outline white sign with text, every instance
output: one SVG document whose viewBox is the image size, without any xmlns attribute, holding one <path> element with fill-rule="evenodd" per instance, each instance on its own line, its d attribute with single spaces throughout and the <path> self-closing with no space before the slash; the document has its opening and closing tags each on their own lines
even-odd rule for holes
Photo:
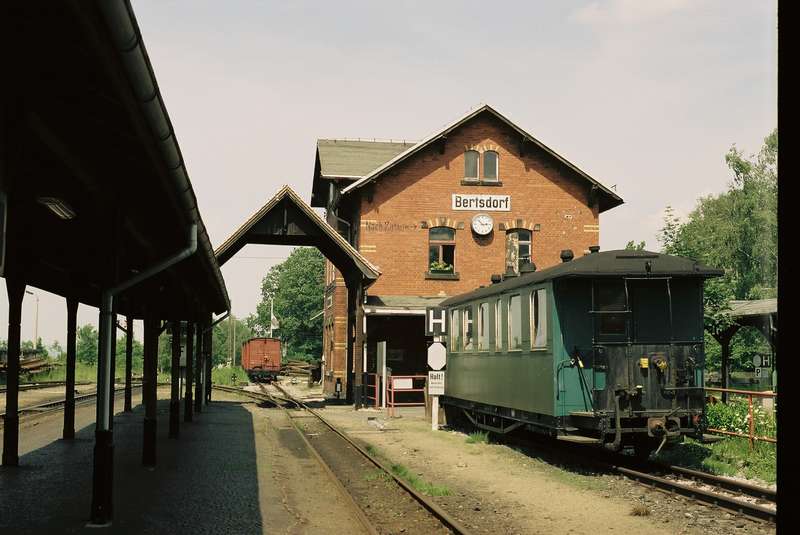
<svg viewBox="0 0 800 535">
<path fill-rule="evenodd" d="M 466 194 L 454 193 L 452 196 L 452 210 L 477 211 L 511 211 L 511 195 Z"/>
<path fill-rule="evenodd" d="M 432 396 L 444 395 L 445 379 L 445 371 L 428 371 L 428 394 Z"/>
</svg>

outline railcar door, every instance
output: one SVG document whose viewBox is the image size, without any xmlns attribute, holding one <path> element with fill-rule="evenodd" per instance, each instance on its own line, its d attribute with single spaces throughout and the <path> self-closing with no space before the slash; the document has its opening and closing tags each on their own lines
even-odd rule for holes
<svg viewBox="0 0 800 535">
<path fill-rule="evenodd" d="M 630 339 L 630 314 L 626 281 L 621 278 L 594 279 L 592 286 L 592 308 L 591 313 L 593 320 L 593 367 L 595 390 L 595 410 L 614 411 L 614 392 L 620 390 L 629 390 L 631 377 L 628 350 L 628 343 Z"/>
</svg>

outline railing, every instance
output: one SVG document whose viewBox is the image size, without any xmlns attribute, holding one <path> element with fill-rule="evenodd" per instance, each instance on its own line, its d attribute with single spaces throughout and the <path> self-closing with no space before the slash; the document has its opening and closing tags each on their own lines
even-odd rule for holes
<svg viewBox="0 0 800 535">
<path fill-rule="evenodd" d="M 755 424 L 753 406 L 753 397 L 766 398 L 772 398 L 774 408 L 774 401 L 777 396 L 775 392 L 763 392 L 709 387 L 705 387 L 706 392 L 710 391 L 747 396 L 748 398 L 748 434 L 712 428 L 707 429 L 711 432 L 731 436 L 735 436 L 749 439 L 750 447 L 752 450 L 755 441 L 760 441 L 772 443 L 777 443 L 776 438 L 755 436 Z"/>
<path fill-rule="evenodd" d="M 381 378 L 379 374 L 375 373 L 367 373 L 365 382 L 366 394 L 365 396 L 367 400 L 373 400 L 375 408 L 378 408 L 380 403 L 380 390 Z M 373 382 L 369 382 L 371 377 Z M 374 392 L 374 396 L 369 394 Z"/>
<path fill-rule="evenodd" d="M 427 379 L 427 375 L 399 376 L 393 375 L 388 378 L 387 393 L 387 404 L 389 412 L 389 417 L 394 416 L 394 408 L 402 406 L 425 406 L 424 399 L 425 383 Z M 408 393 L 410 392 L 419 392 L 423 393 L 423 400 L 419 402 L 399 402 L 395 400 L 395 395 L 399 393 Z M 421 387 L 414 388 L 416 381 L 418 386 L 420 381 L 422 382 Z"/>
</svg>

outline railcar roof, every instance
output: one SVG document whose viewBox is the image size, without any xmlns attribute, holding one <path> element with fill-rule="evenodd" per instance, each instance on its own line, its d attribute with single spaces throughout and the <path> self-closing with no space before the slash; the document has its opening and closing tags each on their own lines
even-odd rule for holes
<svg viewBox="0 0 800 535">
<path fill-rule="evenodd" d="M 532 284 L 556 279 L 572 277 L 696 277 L 709 278 L 723 275 L 722 270 L 705 266 L 690 258 L 662 254 L 648 251 L 614 250 L 602 252 L 591 253 L 567 262 L 539 271 L 523 274 L 517 277 L 508 278 L 502 282 L 451 297 L 443 301 L 440 306 L 451 306 L 507 291 Z M 650 265 L 650 272 L 646 271 L 648 261 Z"/>
</svg>

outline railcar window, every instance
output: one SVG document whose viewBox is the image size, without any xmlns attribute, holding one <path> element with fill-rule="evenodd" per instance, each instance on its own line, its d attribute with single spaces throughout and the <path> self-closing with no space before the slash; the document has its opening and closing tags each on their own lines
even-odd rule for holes
<svg viewBox="0 0 800 535">
<path fill-rule="evenodd" d="M 597 315 L 598 335 L 603 336 L 619 337 L 627 334 L 627 301 L 625 289 L 625 284 L 623 280 L 611 280 L 607 281 L 596 281 L 595 286 L 596 292 L 595 311 L 599 313 Z"/>
<path fill-rule="evenodd" d="M 494 317 L 495 325 L 495 348 L 497 352 L 502 351 L 502 314 L 501 299 L 498 298 L 495 303 L 495 319 Z"/>
<path fill-rule="evenodd" d="M 489 314 L 488 307 L 488 303 L 480 303 L 478 313 L 478 351 L 485 351 L 489 349 L 489 342 L 488 319 Z"/>
<path fill-rule="evenodd" d="M 516 350 L 521 349 L 521 302 L 520 295 L 512 295 L 509 299 L 508 324 L 508 334 L 509 332 L 508 346 L 509 350 Z"/>
<path fill-rule="evenodd" d="M 464 351 L 470 351 L 474 349 L 473 334 L 472 307 L 470 306 L 462 309 L 463 329 L 463 347 Z"/>
<path fill-rule="evenodd" d="M 539 289 L 531 292 L 531 344 L 532 348 L 545 348 L 547 344 L 547 333 L 546 318 L 547 314 L 546 307 L 546 289 Z"/>
<path fill-rule="evenodd" d="M 459 319 L 458 310 L 452 310 L 451 315 L 451 323 L 450 321 L 451 329 L 451 338 L 450 343 L 451 351 L 456 352 L 458 351 Z"/>
</svg>

